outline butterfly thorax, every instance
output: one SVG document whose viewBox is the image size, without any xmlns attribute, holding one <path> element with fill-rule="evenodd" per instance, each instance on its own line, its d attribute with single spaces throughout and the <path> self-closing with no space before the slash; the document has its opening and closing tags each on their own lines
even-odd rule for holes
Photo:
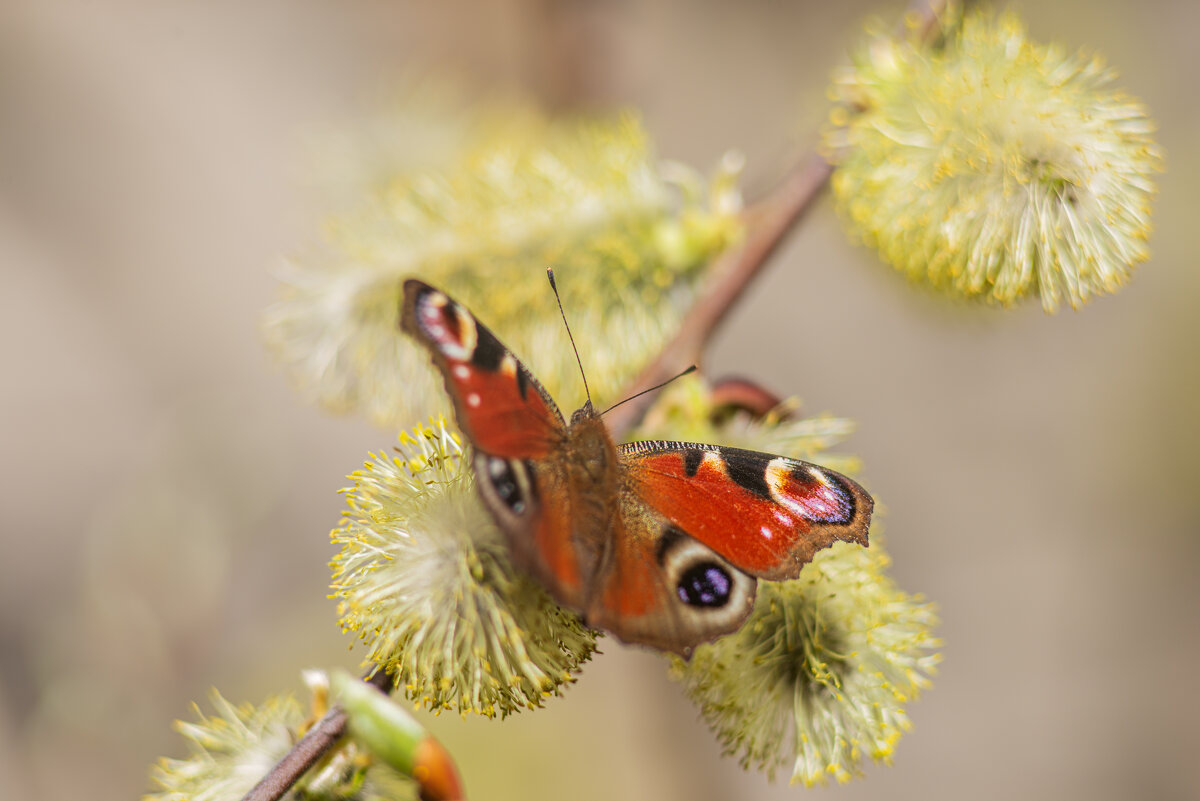
<svg viewBox="0 0 1200 801">
<path fill-rule="evenodd" d="M 620 467 L 615 446 L 602 420 L 592 409 L 590 402 L 574 413 L 567 431 L 565 446 L 562 450 L 563 467 L 567 478 L 571 503 L 575 508 L 575 523 L 573 535 L 576 540 L 597 542 L 605 536 L 611 525 L 611 516 L 616 513 L 615 505 L 606 503 L 606 499 L 614 498 L 620 483 Z"/>
<path fill-rule="evenodd" d="M 566 442 L 561 455 L 563 471 L 565 475 L 571 512 L 571 539 L 574 545 L 580 575 L 586 585 L 606 558 L 620 508 L 615 502 L 622 479 L 620 466 L 615 445 L 603 422 L 588 403 L 573 414 L 566 433 Z"/>
</svg>

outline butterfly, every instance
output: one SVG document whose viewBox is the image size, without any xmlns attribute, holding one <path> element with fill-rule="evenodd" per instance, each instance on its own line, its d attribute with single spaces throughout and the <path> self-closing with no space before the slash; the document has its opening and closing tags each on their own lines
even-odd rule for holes
<svg viewBox="0 0 1200 801">
<path fill-rule="evenodd" d="M 429 350 L 452 401 L 459 427 L 472 444 L 476 484 L 482 501 L 506 536 L 515 563 L 543 584 L 557 603 L 580 614 L 587 626 L 608 631 L 623 641 L 689 656 L 695 646 L 738 629 L 752 610 L 758 580 L 792 580 L 817 552 L 838 540 L 865 545 L 874 501 L 855 481 L 826 468 L 785 457 L 722 446 L 669 441 L 643 441 L 617 445 L 589 400 L 566 421 L 552 398 L 526 368 L 472 313 L 445 293 L 412 278 L 405 282 L 400 327 Z"/>
</svg>

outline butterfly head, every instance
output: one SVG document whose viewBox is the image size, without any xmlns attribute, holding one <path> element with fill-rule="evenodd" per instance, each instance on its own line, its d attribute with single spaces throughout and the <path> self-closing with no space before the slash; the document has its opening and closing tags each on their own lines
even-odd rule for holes
<svg viewBox="0 0 1200 801">
<path fill-rule="evenodd" d="M 570 424 L 574 426 L 582 421 L 600 417 L 594 410 L 590 397 L 584 405 L 575 411 L 571 417 Z"/>
</svg>

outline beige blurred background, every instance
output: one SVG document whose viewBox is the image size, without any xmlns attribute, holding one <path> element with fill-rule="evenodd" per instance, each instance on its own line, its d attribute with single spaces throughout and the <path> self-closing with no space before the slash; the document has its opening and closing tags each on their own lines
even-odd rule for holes
<svg viewBox="0 0 1200 801">
<path fill-rule="evenodd" d="M 521 86 L 551 104 L 640 106 L 663 155 L 707 168 L 731 145 L 748 154 L 747 191 L 761 193 L 824 115 L 824 82 L 871 3 L 492 0 L 475 4 L 326 0 L 5 1 L 0 6 L 0 345 L 3 446 L 0 450 L 0 798 L 128 800 L 146 790 L 149 763 L 185 750 L 169 725 L 216 686 L 235 702 L 299 688 L 300 667 L 357 664 L 326 597 L 330 530 L 344 504 L 336 492 L 371 450 L 390 447 L 393 434 L 322 414 L 294 396 L 260 344 L 257 315 L 273 297 L 272 268 L 316 241 L 324 200 L 305 185 L 304 158 L 310 136 L 364 119 L 405 75 L 452 72 L 485 88 Z M 1200 797 L 1200 584 L 1200 458 L 1200 275 L 1195 268 L 1200 203 L 1197 2 L 1018 2 L 1035 38 L 1099 49 L 1157 117 L 1170 171 L 1161 180 L 1153 258 L 1121 295 L 1049 318 L 1034 306 L 1009 313 L 954 307 L 911 287 L 843 236 L 827 201 L 808 219 L 721 334 L 711 361 L 714 374 L 736 369 L 860 424 L 849 448 L 864 457 L 866 479 L 883 502 L 896 579 L 941 604 L 945 662 L 933 690 L 910 708 L 916 728 L 900 743 L 893 767 L 875 767 L 849 786 L 804 791 L 745 773 L 720 748 L 653 655 L 609 645 L 563 700 L 502 723 L 442 717 L 433 724 L 457 755 L 473 799 L 975 798 L 1193 799 Z"/>
</svg>

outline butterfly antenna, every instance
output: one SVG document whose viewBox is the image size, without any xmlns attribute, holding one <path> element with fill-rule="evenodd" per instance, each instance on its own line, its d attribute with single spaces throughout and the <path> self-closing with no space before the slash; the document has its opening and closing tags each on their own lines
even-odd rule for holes
<svg viewBox="0 0 1200 801">
<path fill-rule="evenodd" d="M 559 310 L 562 318 L 580 370 L 589 406 L 591 402 L 590 392 L 587 383 L 581 360 L 563 308 L 557 287 L 552 267 L 547 267 L 547 273 L 550 285 L 554 293 Z"/>
<path fill-rule="evenodd" d="M 696 365 L 692 365 L 673 377 L 657 385 L 641 391 L 613 405 L 601 412 L 601 416 L 625 403 L 661 388 L 684 376 L 692 373 L 697 369 Z"/>
</svg>

